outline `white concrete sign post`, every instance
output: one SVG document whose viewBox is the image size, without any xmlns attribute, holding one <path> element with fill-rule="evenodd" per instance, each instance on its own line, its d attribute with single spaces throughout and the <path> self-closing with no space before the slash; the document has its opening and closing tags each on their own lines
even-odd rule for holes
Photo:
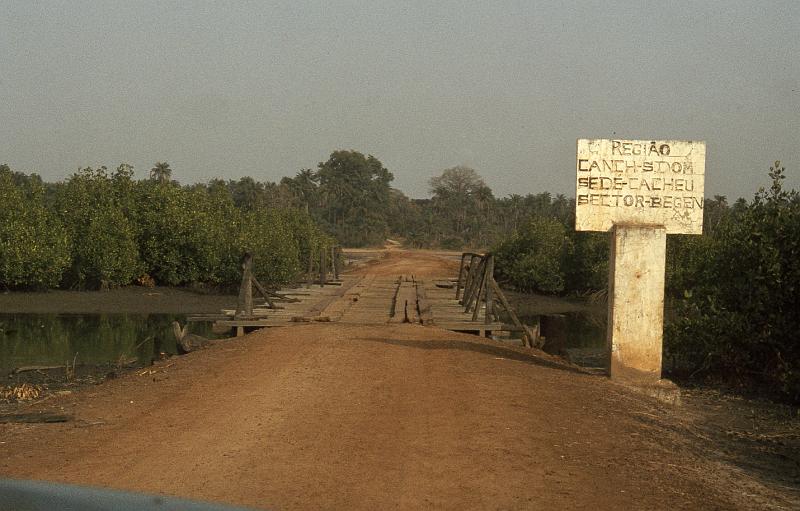
<svg viewBox="0 0 800 511">
<path fill-rule="evenodd" d="M 642 382 L 655 382 L 661 379 L 666 234 L 701 234 L 703 221 L 705 158 L 705 142 L 665 140 L 634 140 L 578 139 L 577 144 L 576 231 L 612 231 L 609 271 L 607 340 L 610 357 L 609 375 L 614 379 Z"/>
</svg>

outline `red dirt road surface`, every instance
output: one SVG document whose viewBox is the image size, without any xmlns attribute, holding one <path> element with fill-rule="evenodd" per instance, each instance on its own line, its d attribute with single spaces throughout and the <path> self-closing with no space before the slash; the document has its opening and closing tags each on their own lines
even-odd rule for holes
<svg viewBox="0 0 800 511">
<path fill-rule="evenodd" d="M 540 353 L 481 338 L 418 325 L 347 325 L 330 323 L 261 330 L 67 396 L 56 397 L 41 405 L 75 415 L 75 421 L 61 424 L 0 424 L 0 475 L 133 490 L 270 509 L 791 509 L 798 505 L 796 491 L 775 486 L 714 454 L 713 448 L 677 418 L 685 412 L 622 388 L 601 376 L 581 373 Z"/>
<path fill-rule="evenodd" d="M 390 246 L 385 250 L 379 251 L 382 257 L 370 260 L 362 267 L 355 269 L 352 273 L 356 274 L 394 277 L 401 275 L 413 275 L 417 277 L 456 277 L 458 273 L 460 254 L 453 252 L 440 252 L 425 250 L 401 250 Z"/>
</svg>

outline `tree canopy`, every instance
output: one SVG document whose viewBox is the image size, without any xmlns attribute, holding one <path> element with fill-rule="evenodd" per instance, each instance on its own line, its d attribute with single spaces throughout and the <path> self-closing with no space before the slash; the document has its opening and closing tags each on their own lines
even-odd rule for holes
<svg viewBox="0 0 800 511">
<path fill-rule="evenodd" d="M 154 166 L 150 171 L 150 179 L 156 181 L 160 183 L 165 183 L 170 181 L 172 173 L 172 171 L 169 164 L 165 162 L 157 162 Z"/>
<path fill-rule="evenodd" d="M 284 191 L 272 183 L 260 183 L 250 178 L 226 182 L 219 180 L 184 187 L 172 179 L 168 163 L 159 163 L 148 179 L 136 181 L 132 166 L 123 164 L 111 173 L 106 167 L 80 169 L 64 182 L 45 183 L 36 175 L 13 172 L 6 165 L 0 166 L 0 254 L 0 288 L 63 288 L 92 289 L 130 284 L 136 281 L 154 281 L 159 284 L 180 285 L 193 283 L 234 284 L 240 279 L 239 257 L 247 250 L 256 256 L 259 278 L 268 283 L 290 282 L 316 260 L 320 245 L 331 245 L 334 241 L 324 233 L 305 210 L 293 207 Z"/>
</svg>

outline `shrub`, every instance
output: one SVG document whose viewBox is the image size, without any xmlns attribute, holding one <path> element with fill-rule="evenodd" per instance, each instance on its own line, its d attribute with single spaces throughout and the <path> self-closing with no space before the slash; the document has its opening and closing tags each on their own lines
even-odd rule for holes
<svg viewBox="0 0 800 511">
<path fill-rule="evenodd" d="M 569 226 L 567 231 L 570 238 L 570 243 L 562 265 L 565 277 L 565 290 L 575 292 L 597 291 L 607 288 L 608 282 L 609 247 L 610 234 L 597 232 L 578 232 Z"/>
<path fill-rule="evenodd" d="M 44 288 L 56 286 L 70 262 L 69 237 L 57 217 L 47 210 L 43 201 L 44 190 L 39 179 L 20 179 L 26 176 L 11 172 L 7 166 L 0 166 L 0 248 L 0 285 L 9 288 Z M 27 182 L 27 186 L 15 184 L 15 180 Z"/>
<path fill-rule="evenodd" d="M 98 169 L 86 168 L 74 174 L 65 184 L 58 187 L 56 193 L 56 210 L 69 233 L 72 241 L 71 247 L 72 263 L 64 278 L 66 285 L 97 288 L 104 285 L 126 285 L 142 274 L 142 267 L 135 238 L 134 226 L 124 214 L 114 190 L 116 182 L 107 174 L 105 166 Z"/>
<path fill-rule="evenodd" d="M 562 263 L 571 246 L 564 225 L 557 220 L 545 217 L 534 217 L 521 228 L 518 233 L 500 244 L 495 250 L 497 278 L 522 291 L 538 291 L 548 293 L 556 293 L 564 290 L 565 279 Z"/>
<path fill-rule="evenodd" d="M 773 182 L 769 191 L 760 190 L 750 204 L 740 207 L 731 218 L 720 224 L 713 239 L 693 246 L 696 251 L 686 250 L 689 268 L 695 268 L 691 279 L 674 273 L 672 287 L 679 283 L 684 286 L 683 295 L 675 304 L 676 319 L 666 330 L 666 354 L 678 359 L 697 361 L 693 370 L 702 373 L 718 375 L 737 383 L 759 382 L 768 385 L 794 400 L 800 400 L 800 262 L 800 193 L 781 189 L 784 169 L 777 163 L 769 171 Z"/>
<path fill-rule="evenodd" d="M 149 180 L 139 182 L 137 188 L 136 213 L 138 228 L 138 245 L 147 273 L 154 277 L 158 283 L 168 285 L 180 285 L 198 281 L 213 274 L 213 268 L 220 260 L 216 247 L 215 232 L 208 232 L 209 227 L 213 225 L 214 219 L 209 217 L 208 207 L 203 202 L 202 193 L 193 193 L 183 189 L 173 182 L 166 181 Z"/>
<path fill-rule="evenodd" d="M 298 263 L 301 272 L 307 271 L 309 258 L 313 256 L 315 264 L 318 260 L 318 251 L 322 245 L 331 246 L 336 242 L 333 238 L 323 233 L 308 213 L 302 210 L 293 208 L 282 209 L 277 210 L 286 226 L 287 229 L 298 249 Z"/>
<path fill-rule="evenodd" d="M 299 247 L 292 235 L 288 222 L 284 219 L 282 211 L 258 208 L 252 211 L 243 212 L 241 218 L 241 226 L 238 238 L 234 243 L 235 251 L 231 256 L 238 258 L 243 252 L 249 252 L 254 256 L 255 262 L 254 268 L 256 275 L 264 284 L 275 285 L 288 282 L 301 272 L 299 252 Z M 237 264 L 236 275 L 241 275 Z"/>
</svg>

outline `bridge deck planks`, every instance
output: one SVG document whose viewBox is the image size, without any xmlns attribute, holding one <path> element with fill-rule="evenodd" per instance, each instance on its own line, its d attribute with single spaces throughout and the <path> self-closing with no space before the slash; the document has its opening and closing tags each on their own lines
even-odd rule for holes
<svg viewBox="0 0 800 511">
<path fill-rule="evenodd" d="M 476 321 L 472 321 L 472 312 L 464 313 L 464 306 L 455 299 L 455 289 L 441 287 L 441 283 L 451 281 L 448 277 L 414 280 L 409 276 L 382 277 L 371 275 L 358 276 L 342 274 L 336 286 L 320 286 L 316 284 L 307 287 L 284 289 L 278 292 L 296 299 L 296 302 L 278 302 L 280 309 L 271 309 L 262 304 L 254 306 L 252 317 L 234 317 L 235 309 L 224 309 L 221 314 L 209 314 L 190 316 L 188 321 L 213 321 L 217 327 L 236 328 L 238 334 L 243 333 L 245 327 L 250 328 L 288 326 L 303 324 L 312 321 L 328 321 L 352 324 L 382 324 L 390 322 L 403 322 L 405 315 L 405 305 L 408 300 L 408 316 L 411 321 L 456 331 L 473 332 L 482 335 L 509 329 L 502 322 L 485 322 L 482 310 Z M 422 311 L 417 311 L 418 301 Z"/>
</svg>

